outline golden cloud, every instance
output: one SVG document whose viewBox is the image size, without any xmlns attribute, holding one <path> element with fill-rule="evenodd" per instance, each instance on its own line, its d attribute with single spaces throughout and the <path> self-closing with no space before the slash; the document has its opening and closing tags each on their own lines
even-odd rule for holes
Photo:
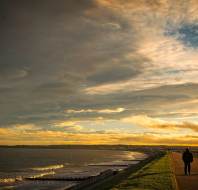
<svg viewBox="0 0 198 190">
<path fill-rule="evenodd" d="M 98 113 L 104 113 L 108 114 L 115 113 L 119 113 L 125 111 L 125 108 L 117 108 L 113 109 L 84 109 L 76 110 L 72 109 L 68 110 L 65 110 L 65 112 L 70 114 L 71 113 L 95 113 L 93 112 Z"/>
<path fill-rule="evenodd" d="M 145 115 L 135 115 L 137 116 L 133 116 L 127 117 L 122 119 L 123 122 L 131 123 L 136 125 L 138 126 L 150 128 L 159 129 L 168 129 L 172 130 L 185 129 L 190 129 L 196 132 L 198 132 L 198 125 L 197 123 L 187 122 L 181 122 L 183 123 L 175 122 L 170 122 L 160 119 L 156 118 L 152 118 Z"/>
</svg>

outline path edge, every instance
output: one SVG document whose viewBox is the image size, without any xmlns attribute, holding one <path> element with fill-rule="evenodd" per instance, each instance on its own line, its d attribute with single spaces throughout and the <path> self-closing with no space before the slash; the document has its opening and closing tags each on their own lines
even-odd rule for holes
<svg viewBox="0 0 198 190">
<path fill-rule="evenodd" d="M 177 190 L 179 190 L 178 182 L 177 181 L 175 171 L 174 162 L 172 152 L 169 152 L 170 161 L 171 169 L 173 175 L 172 176 L 172 180 L 174 185 L 174 189 Z"/>
</svg>

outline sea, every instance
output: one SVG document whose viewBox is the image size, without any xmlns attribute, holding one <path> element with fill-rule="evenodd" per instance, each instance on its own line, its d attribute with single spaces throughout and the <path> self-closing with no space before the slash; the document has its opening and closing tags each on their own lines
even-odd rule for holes
<svg viewBox="0 0 198 190">
<path fill-rule="evenodd" d="M 139 152 L 116 150 L 73 149 L 69 149 L 31 148 L 0 148 L 0 189 L 5 190 L 9 190 L 13 189 L 20 190 L 48 190 L 46 189 L 55 190 L 61 190 L 66 189 L 72 186 L 76 185 L 77 182 L 73 181 L 52 181 L 30 180 L 26 180 L 26 178 L 49 177 L 63 178 L 72 177 L 81 177 L 96 176 L 100 173 L 108 169 L 117 170 L 122 170 L 130 164 L 137 164 L 140 160 L 144 159 L 148 156 Z"/>
</svg>

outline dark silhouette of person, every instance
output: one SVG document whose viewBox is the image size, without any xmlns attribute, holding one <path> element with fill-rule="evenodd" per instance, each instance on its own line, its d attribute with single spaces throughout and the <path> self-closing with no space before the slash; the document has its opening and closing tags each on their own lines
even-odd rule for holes
<svg viewBox="0 0 198 190">
<path fill-rule="evenodd" d="M 193 154 L 190 152 L 188 148 L 186 148 L 186 149 L 183 153 L 182 158 L 184 162 L 184 171 L 185 175 L 190 175 L 191 169 L 191 162 L 193 162 Z"/>
</svg>

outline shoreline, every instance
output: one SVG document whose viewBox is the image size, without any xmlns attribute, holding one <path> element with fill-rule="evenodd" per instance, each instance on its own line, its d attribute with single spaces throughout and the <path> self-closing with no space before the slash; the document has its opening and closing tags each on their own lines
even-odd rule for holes
<svg viewBox="0 0 198 190">
<path fill-rule="evenodd" d="M 69 188 L 63 189 L 66 190 L 103 190 L 110 189 L 110 188 L 129 176 L 130 174 L 135 172 L 150 162 L 163 156 L 165 154 L 162 152 L 158 152 L 156 153 L 152 153 L 146 158 L 140 161 L 139 163 L 130 165 L 126 168 L 120 171 L 118 171 L 115 173 L 112 171 L 107 171 L 98 176 L 95 177 L 95 178 L 84 181 L 76 185 Z"/>
</svg>

